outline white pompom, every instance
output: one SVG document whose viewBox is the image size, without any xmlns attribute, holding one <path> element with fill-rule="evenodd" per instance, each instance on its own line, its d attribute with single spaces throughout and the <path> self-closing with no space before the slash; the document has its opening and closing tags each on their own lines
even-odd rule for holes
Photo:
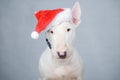
<svg viewBox="0 0 120 80">
<path fill-rule="evenodd" d="M 39 35 L 38 32 L 34 31 L 31 33 L 31 37 L 34 39 L 38 39 Z"/>
</svg>

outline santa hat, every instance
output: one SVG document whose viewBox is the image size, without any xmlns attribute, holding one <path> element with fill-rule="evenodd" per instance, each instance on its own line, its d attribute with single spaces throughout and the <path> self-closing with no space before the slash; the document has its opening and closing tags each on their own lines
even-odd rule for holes
<svg viewBox="0 0 120 80">
<path fill-rule="evenodd" d="M 37 17 L 38 22 L 36 26 L 35 31 L 34 30 L 31 34 L 31 36 L 33 39 L 37 39 L 39 37 L 39 33 L 45 29 L 46 29 L 47 26 L 51 26 L 56 25 L 62 22 L 66 21 L 70 21 L 72 19 L 72 15 L 71 10 L 70 8 L 58 8 L 60 9 L 48 10 L 41 10 L 35 13 L 36 19 Z"/>
</svg>

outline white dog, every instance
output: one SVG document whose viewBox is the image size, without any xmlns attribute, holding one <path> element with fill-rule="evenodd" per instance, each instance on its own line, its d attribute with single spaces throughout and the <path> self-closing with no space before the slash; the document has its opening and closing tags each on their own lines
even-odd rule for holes
<svg viewBox="0 0 120 80">
<path fill-rule="evenodd" d="M 71 13 L 73 18 L 72 20 L 68 22 L 66 21 L 54 26 L 48 30 L 46 32 L 46 40 L 48 44 L 48 46 L 42 55 L 39 62 L 40 79 L 41 80 L 83 80 L 83 64 L 80 55 L 76 50 L 74 46 L 74 40 L 76 28 L 79 25 L 80 21 L 81 11 L 79 3 L 77 1 L 71 10 Z"/>
</svg>

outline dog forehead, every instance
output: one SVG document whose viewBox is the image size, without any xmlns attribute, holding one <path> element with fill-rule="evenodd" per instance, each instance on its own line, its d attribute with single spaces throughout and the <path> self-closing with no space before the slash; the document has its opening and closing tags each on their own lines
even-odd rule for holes
<svg viewBox="0 0 120 80">
<path fill-rule="evenodd" d="M 64 22 L 59 24 L 54 26 L 53 29 L 53 30 L 57 31 L 55 30 L 66 30 L 68 28 L 72 28 L 72 25 L 68 22 Z"/>
</svg>

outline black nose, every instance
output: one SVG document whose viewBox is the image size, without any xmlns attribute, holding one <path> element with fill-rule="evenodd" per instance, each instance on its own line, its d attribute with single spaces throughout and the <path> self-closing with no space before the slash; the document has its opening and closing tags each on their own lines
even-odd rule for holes
<svg viewBox="0 0 120 80">
<path fill-rule="evenodd" d="M 57 51 L 57 53 L 60 59 L 65 59 L 67 55 L 67 52 L 65 50 L 61 55 L 59 51 Z"/>
</svg>

